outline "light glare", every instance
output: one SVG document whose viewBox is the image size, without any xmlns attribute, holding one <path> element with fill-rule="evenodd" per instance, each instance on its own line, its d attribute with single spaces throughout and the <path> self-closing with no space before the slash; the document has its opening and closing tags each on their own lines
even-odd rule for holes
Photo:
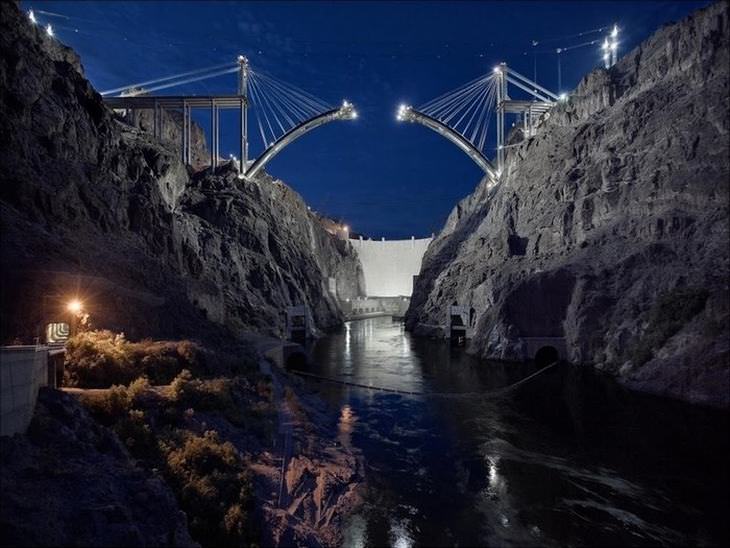
<svg viewBox="0 0 730 548">
<path fill-rule="evenodd" d="M 46 33 L 49 37 L 53 37 L 54 36 L 54 32 L 52 27 L 49 23 L 46 27 Z"/>
</svg>

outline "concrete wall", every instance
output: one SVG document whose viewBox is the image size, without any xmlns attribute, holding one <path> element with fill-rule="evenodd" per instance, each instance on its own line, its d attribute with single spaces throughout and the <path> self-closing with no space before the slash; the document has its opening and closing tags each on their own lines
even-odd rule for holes
<svg viewBox="0 0 730 548">
<path fill-rule="evenodd" d="M 363 270 L 366 295 L 370 297 L 384 297 L 411 296 L 413 289 L 413 276 L 420 273 L 422 259 L 433 238 L 422 239 L 396 240 L 373 240 L 351 239 L 352 244 L 359 257 Z"/>
<path fill-rule="evenodd" d="M 28 426 L 33 415 L 39 388 L 46 385 L 48 380 L 48 348 L 31 346 L 11 346 L 0 348 L 0 400 L 1 408 L 0 435 L 12 435 L 16 433 L 24 433 Z"/>
</svg>

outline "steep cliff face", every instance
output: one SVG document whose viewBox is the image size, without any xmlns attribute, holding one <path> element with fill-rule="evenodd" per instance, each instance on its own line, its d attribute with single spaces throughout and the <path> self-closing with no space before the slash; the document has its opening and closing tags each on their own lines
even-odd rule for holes
<svg viewBox="0 0 730 548">
<path fill-rule="evenodd" d="M 707 404 L 726 406 L 730 403 L 729 368 L 729 194 L 728 3 L 720 2 L 662 29 L 608 70 L 599 69 L 586 76 L 567 102 L 554 107 L 537 135 L 511 150 L 502 183 L 490 193 L 484 181 L 454 209 L 444 228 L 426 255 L 407 318 L 409 328 L 422 335 L 433 333 L 433 325 L 443 324 L 448 304 L 473 306 L 477 320 L 470 350 L 484 357 L 510 360 L 528 358 L 529 337 L 558 337 L 565 346 L 570 362 L 593 365 L 615 373 L 623 383 L 638 389 Z"/>
<path fill-rule="evenodd" d="M 151 474 L 136 466 L 126 449 L 114 433 L 94 421 L 72 397 L 62 392 L 43 388 L 40 392 L 34 418 L 26 434 L 4 437 L 0 450 L 1 477 L 3 502 L 0 512 L 0 529 L 4 546 L 54 545 L 101 546 L 147 546 L 152 545 L 199 546 L 189 535 L 187 517 L 180 509 L 172 491 L 159 474 Z"/>
<path fill-rule="evenodd" d="M 42 322 L 63 317 L 63 302 L 72 295 L 83 297 L 94 325 L 124 330 L 128 335 L 193 336 L 206 329 L 231 331 L 254 330 L 276 333 L 281 330 L 286 305 L 309 304 L 317 329 L 327 329 L 342 321 L 338 300 L 358 295 L 362 284 L 359 263 L 349 244 L 327 233 L 299 196 L 282 183 L 262 174 L 255 182 L 240 181 L 230 166 L 222 166 L 216 174 L 190 172 L 180 161 L 175 143 L 155 140 L 150 133 L 127 124 L 108 109 L 84 77 L 76 54 L 30 24 L 14 3 L 3 3 L 0 9 L 0 177 L 2 300 L 2 340 L 33 337 Z M 338 297 L 330 289 L 330 277 L 336 281 Z"/>
</svg>

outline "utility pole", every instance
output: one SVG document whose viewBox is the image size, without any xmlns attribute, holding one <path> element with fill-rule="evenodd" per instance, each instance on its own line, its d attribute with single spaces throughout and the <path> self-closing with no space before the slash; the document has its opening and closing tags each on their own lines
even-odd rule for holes
<svg viewBox="0 0 730 548">
<path fill-rule="evenodd" d="M 240 157 L 239 174 L 243 176 L 248 166 L 248 91 L 249 64 L 248 59 L 240 54 L 238 58 L 239 70 L 238 94 L 241 98 L 240 119 L 241 138 L 240 143 Z"/>
</svg>

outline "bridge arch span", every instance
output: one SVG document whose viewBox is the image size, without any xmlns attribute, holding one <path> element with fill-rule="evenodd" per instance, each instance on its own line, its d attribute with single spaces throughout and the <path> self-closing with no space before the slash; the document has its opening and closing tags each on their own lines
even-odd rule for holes
<svg viewBox="0 0 730 548">
<path fill-rule="evenodd" d="M 409 106 L 403 105 L 399 108 L 397 117 L 399 121 L 406 121 L 418 123 L 434 131 L 447 139 L 468 155 L 488 176 L 492 181 L 496 182 L 499 178 L 499 174 L 497 170 L 489 160 L 485 157 L 483 153 L 472 144 L 462 135 L 445 124 L 434 118 Z"/>
<path fill-rule="evenodd" d="M 285 133 L 270 145 L 244 172 L 243 176 L 248 179 L 252 178 L 271 160 L 283 149 L 291 143 L 308 132 L 320 126 L 333 121 L 340 120 L 349 120 L 357 118 L 357 113 L 351 103 L 346 102 L 339 108 L 330 110 L 302 122 Z"/>
</svg>

